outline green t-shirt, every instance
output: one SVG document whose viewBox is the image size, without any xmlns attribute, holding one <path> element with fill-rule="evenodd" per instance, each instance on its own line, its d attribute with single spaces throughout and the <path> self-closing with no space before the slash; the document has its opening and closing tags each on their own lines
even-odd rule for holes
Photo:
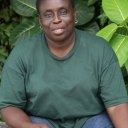
<svg viewBox="0 0 128 128">
<path fill-rule="evenodd" d="M 11 106 L 15 106 L 20 108 L 24 110 L 28 115 L 40 116 L 46 118 L 53 124 L 55 128 L 81 128 L 86 119 L 103 111 L 107 108 L 116 105 L 123 103 L 128 102 L 128 96 L 119 66 L 118 61 L 111 47 L 106 41 L 101 38 L 89 33 L 76 30 L 76 37 L 75 44 L 72 50 L 65 56 L 61 58 L 54 55 L 49 51 L 44 35 L 40 33 L 31 38 L 27 38 L 23 41 L 18 44 L 13 50 L 8 58 L 4 67 L 3 72 L 2 80 L 0 90 L 0 108 Z"/>
</svg>

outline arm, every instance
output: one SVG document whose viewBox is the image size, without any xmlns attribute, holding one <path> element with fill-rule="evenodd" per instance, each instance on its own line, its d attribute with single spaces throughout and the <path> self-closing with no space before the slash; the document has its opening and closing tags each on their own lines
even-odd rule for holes
<svg viewBox="0 0 128 128">
<path fill-rule="evenodd" d="M 128 103 L 124 103 L 124 104 L 117 105 L 109 108 L 107 108 L 107 111 L 115 127 L 116 128 L 128 128 Z"/>
<path fill-rule="evenodd" d="M 45 124 L 43 124 L 35 123 L 31 122 L 30 118 L 20 109 L 15 107 L 9 107 L 1 109 L 1 113 L 3 118 L 10 128 L 47 128 L 49 127 Z"/>
</svg>

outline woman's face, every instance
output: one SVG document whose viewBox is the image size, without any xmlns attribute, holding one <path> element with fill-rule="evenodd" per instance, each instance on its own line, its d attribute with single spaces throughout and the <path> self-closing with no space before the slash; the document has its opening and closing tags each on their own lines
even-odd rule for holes
<svg viewBox="0 0 128 128">
<path fill-rule="evenodd" d="M 65 40 L 69 38 L 73 35 L 74 31 L 75 13 L 75 11 L 72 5 L 71 0 L 42 0 L 39 8 L 40 12 L 40 22 L 44 32 L 47 39 L 55 42 L 59 41 L 60 42 Z"/>
</svg>

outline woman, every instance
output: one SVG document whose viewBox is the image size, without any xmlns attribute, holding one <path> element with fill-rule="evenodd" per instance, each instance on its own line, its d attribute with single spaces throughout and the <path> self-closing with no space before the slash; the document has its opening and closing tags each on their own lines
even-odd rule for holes
<svg viewBox="0 0 128 128">
<path fill-rule="evenodd" d="M 112 127 L 121 128 L 128 128 L 128 97 L 123 80 L 117 59 L 111 47 L 102 39 L 86 32 L 83 32 L 74 28 L 76 14 L 72 0 L 37 0 L 37 9 L 39 13 L 40 24 L 45 34 L 39 33 L 31 38 L 28 38 L 21 42 L 14 48 L 7 61 L 4 67 L 0 91 L 0 102 L 1 114 L 8 125 L 12 128 L 114 128 Z"/>
</svg>

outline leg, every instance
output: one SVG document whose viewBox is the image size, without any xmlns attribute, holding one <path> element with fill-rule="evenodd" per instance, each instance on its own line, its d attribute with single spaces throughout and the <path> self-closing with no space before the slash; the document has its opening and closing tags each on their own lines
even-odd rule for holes
<svg viewBox="0 0 128 128">
<path fill-rule="evenodd" d="M 82 128 L 114 128 L 114 127 L 109 117 L 106 112 L 104 112 L 100 114 L 92 117 L 87 120 L 85 124 L 84 124 Z"/>
<path fill-rule="evenodd" d="M 31 118 L 32 122 L 39 123 L 43 123 L 47 124 L 49 128 L 53 128 L 52 124 L 46 119 L 44 118 L 32 116 L 30 116 L 30 120 Z"/>
</svg>

